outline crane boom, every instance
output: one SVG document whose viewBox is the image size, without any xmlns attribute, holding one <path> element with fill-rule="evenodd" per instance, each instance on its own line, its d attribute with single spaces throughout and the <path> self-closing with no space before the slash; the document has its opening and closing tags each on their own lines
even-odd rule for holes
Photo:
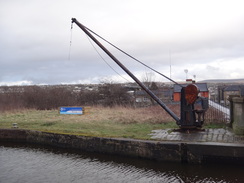
<svg viewBox="0 0 244 183">
<path fill-rule="evenodd" d="M 154 99 L 169 115 L 175 120 L 177 124 L 180 124 L 180 120 L 177 115 L 166 106 L 157 96 L 142 83 L 135 75 L 131 72 L 107 49 L 88 31 L 86 27 L 79 22 L 74 18 L 72 18 L 72 23 L 74 23 L 86 33 L 101 49 L 114 61 L 132 78 L 142 89 L 146 91 L 146 93 Z"/>
</svg>

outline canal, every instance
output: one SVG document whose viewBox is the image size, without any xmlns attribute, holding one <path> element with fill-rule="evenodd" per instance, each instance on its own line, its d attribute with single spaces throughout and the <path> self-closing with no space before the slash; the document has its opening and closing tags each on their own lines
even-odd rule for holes
<svg viewBox="0 0 244 183">
<path fill-rule="evenodd" d="M 211 163 L 200 165 L 194 165 L 174 163 L 159 162 L 141 159 L 130 158 L 100 154 L 83 152 L 76 150 L 71 150 L 35 145 L 28 145 L 17 143 L 12 143 L 0 142 L 0 183 L 40 183 L 44 182 L 59 183 L 67 183 L 71 182 L 76 183 L 99 183 L 108 183 L 137 182 L 141 183 L 156 182 L 191 183 L 201 182 L 216 183 L 238 183 L 244 182 L 244 169 L 243 165 L 217 164 Z"/>
</svg>

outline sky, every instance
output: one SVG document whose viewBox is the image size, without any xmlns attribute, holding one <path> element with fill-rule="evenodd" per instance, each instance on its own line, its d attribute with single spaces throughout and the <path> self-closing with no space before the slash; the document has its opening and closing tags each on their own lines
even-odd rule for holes
<svg viewBox="0 0 244 183">
<path fill-rule="evenodd" d="M 71 18 L 75 18 L 81 23 L 121 49 L 152 68 L 178 82 L 183 81 L 187 78 L 194 78 L 198 81 L 209 79 L 235 79 L 244 78 L 244 1 L 238 0 L 107 0 L 0 0 L 0 85 L 28 85 L 51 84 L 88 84 L 106 82 L 132 82 L 131 78 L 119 67 L 94 43 L 85 34 L 75 23 L 71 30 Z M 140 80 L 144 80 L 148 75 L 154 81 L 169 82 L 163 77 L 154 73 L 137 62 L 124 55 L 100 39 L 98 39 L 106 48 Z"/>
</svg>

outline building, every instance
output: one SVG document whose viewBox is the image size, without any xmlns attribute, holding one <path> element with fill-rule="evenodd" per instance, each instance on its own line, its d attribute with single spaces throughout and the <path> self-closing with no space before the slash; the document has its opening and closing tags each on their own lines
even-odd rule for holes
<svg viewBox="0 0 244 183">
<path fill-rule="evenodd" d="M 157 103 L 145 92 L 147 91 L 142 90 L 138 90 L 134 92 L 134 102 L 136 106 L 147 106 L 152 105 Z M 172 97 L 173 93 L 172 89 L 168 87 L 164 87 L 156 90 L 151 90 L 160 100 L 167 103 L 172 101 Z"/>
<path fill-rule="evenodd" d="M 179 85 L 175 84 L 174 87 L 173 99 L 175 102 L 179 102 L 181 98 L 181 92 L 182 86 L 185 87 L 189 84 L 183 84 Z M 209 97 L 209 93 L 207 85 L 207 83 L 193 83 L 199 88 L 200 92 L 200 96 L 208 98 Z"/>
<path fill-rule="evenodd" d="M 223 104 L 225 105 L 229 105 L 229 100 L 230 96 L 236 96 L 240 97 L 244 96 L 244 85 L 228 85 L 230 86 L 225 86 L 227 87 L 223 88 L 222 92 L 223 90 Z"/>
</svg>

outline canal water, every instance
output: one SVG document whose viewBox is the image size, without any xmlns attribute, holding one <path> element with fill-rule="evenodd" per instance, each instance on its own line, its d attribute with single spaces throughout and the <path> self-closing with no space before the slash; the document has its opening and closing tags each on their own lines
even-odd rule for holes
<svg viewBox="0 0 244 183">
<path fill-rule="evenodd" d="M 0 142 L 0 183 L 56 183 L 124 183 L 131 182 L 146 183 L 150 182 L 155 183 L 159 182 L 186 183 L 198 183 L 202 182 L 213 183 L 240 183 L 244 182 L 244 165 L 215 164 L 193 165 L 174 163 L 159 162 L 147 160 L 121 157 L 117 156 L 83 152 L 76 150 L 71 150 L 40 146 L 11 143 L 6 143 Z"/>
</svg>

